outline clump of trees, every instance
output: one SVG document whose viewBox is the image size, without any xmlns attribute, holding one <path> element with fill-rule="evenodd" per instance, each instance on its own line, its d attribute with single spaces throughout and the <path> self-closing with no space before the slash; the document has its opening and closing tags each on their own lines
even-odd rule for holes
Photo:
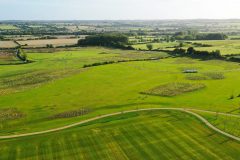
<svg viewBox="0 0 240 160">
<path fill-rule="evenodd" d="M 212 57 L 219 58 L 221 57 L 221 53 L 220 50 L 210 51 L 212 52 L 206 51 L 198 51 L 193 48 L 194 47 L 190 47 L 186 50 L 181 48 L 178 48 L 174 49 L 173 53 L 175 54 L 184 55 L 194 56 L 201 57 Z"/>
<path fill-rule="evenodd" d="M 104 34 L 92 35 L 85 38 L 86 39 L 81 39 L 78 41 L 78 45 L 81 46 L 98 46 L 111 47 L 125 49 L 134 49 L 133 47 L 129 46 L 128 45 L 128 37 L 126 35 L 122 34 L 108 33 L 109 34 Z"/>
</svg>

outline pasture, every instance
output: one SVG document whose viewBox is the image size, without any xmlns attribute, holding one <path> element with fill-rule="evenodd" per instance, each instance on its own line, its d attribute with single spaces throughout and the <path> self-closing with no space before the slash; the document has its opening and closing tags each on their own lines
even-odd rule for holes
<svg viewBox="0 0 240 160">
<path fill-rule="evenodd" d="M 153 45 L 153 49 L 165 50 L 169 50 L 171 51 L 178 47 L 181 42 L 183 43 L 183 47 L 182 48 L 187 50 L 190 47 L 194 47 L 195 50 L 202 51 L 207 51 L 211 52 L 213 51 L 220 50 L 221 54 L 221 55 L 225 56 L 226 55 L 239 55 L 240 53 L 240 40 L 204 40 L 202 41 L 183 41 L 169 42 L 151 43 L 149 43 Z M 148 50 L 146 44 L 134 44 L 136 45 L 131 45 L 136 49 Z"/>
<path fill-rule="evenodd" d="M 184 160 L 193 159 L 210 159 L 237 159 L 240 155 L 240 144 L 218 134 L 206 127 L 200 122 L 188 114 L 177 111 L 145 111 L 141 112 L 124 114 L 102 119 L 80 126 L 70 129 L 50 134 L 5 140 L 0 140 L 0 158 L 3 159 L 59 159 L 57 160 L 66 159 L 125 159 L 174 159 L 179 158 Z"/>
<path fill-rule="evenodd" d="M 179 42 L 162 42 L 160 43 L 150 43 L 153 45 L 153 49 L 168 50 L 174 50 L 175 47 L 179 45 Z M 140 49 L 144 50 L 147 50 L 147 45 L 145 44 L 137 44 L 132 46 L 136 49 L 142 50 Z"/>
<path fill-rule="evenodd" d="M 5 24 L 0 24 L 0 30 L 16 30 L 20 28 L 15 27 L 17 26 Z"/>
<path fill-rule="evenodd" d="M 222 55 L 240 54 L 240 40 L 214 40 L 210 41 L 210 40 L 208 41 L 192 41 L 193 43 L 197 43 L 205 45 L 211 45 L 208 47 L 193 47 L 197 50 L 204 51 L 208 51 L 210 52 L 216 50 L 220 50 Z"/>
<path fill-rule="evenodd" d="M 165 52 L 134 51 L 111 49 L 96 47 L 86 47 L 88 48 L 56 49 L 32 49 L 25 50 L 32 63 L 15 65 L 10 63 L 6 58 L 0 57 L 0 62 L 9 65 L 1 65 L 0 70 L 0 135 L 12 135 L 46 130 L 64 126 L 104 114 L 142 108 L 174 107 L 179 108 L 189 108 L 221 112 L 230 112 L 234 114 L 239 114 L 240 90 L 240 67 L 239 63 L 219 60 L 204 60 L 170 56 Z M 132 113 L 104 119 L 54 133 L 6 140 L 0 140 L 0 159 L 67 159 L 81 155 L 83 159 L 115 159 L 119 157 L 126 159 L 174 159 L 178 157 L 185 159 L 237 159 L 239 155 L 239 143 L 235 142 L 212 131 L 195 118 L 185 113 L 173 111 L 154 111 L 150 112 Z M 222 125 L 218 125 L 223 119 L 214 120 L 215 114 L 201 114 L 216 126 L 224 130 Z M 234 125 L 223 125 L 230 131 Z M 197 70 L 197 73 L 187 73 L 186 70 Z M 106 64 L 97 66 L 91 65 L 96 63 Z M 84 68 L 85 64 L 92 67 Z M 108 64 L 103 62 L 113 62 Z"/>
<path fill-rule="evenodd" d="M 0 126 L 1 127 L 0 134 L 14 134 L 48 129 L 61 126 L 99 115 L 124 110 L 132 109 L 137 107 L 141 108 L 152 107 L 184 107 L 226 112 L 239 108 L 239 103 L 240 99 L 236 96 L 240 94 L 239 74 L 240 68 L 238 63 L 215 60 L 204 61 L 187 58 L 169 58 L 157 60 L 116 63 L 94 67 L 86 68 L 81 68 L 87 64 L 92 64 L 98 62 L 141 59 L 162 57 L 163 58 L 169 56 L 165 53 L 159 52 L 150 52 L 130 51 L 114 50 L 102 48 L 85 48 L 73 51 L 62 51 L 50 53 L 28 53 L 29 59 L 35 62 L 29 64 L 14 66 L 9 65 L 0 67 L 1 78 L 0 85 L 0 109 L 16 108 L 26 116 L 16 120 L 3 122 Z M 180 90 L 181 95 L 176 93 L 180 92 L 171 88 L 171 92 L 177 96 L 170 97 L 146 95 L 141 93 L 152 89 L 159 86 L 163 86 L 170 83 L 188 83 L 200 84 L 206 87 L 192 90 L 190 85 L 191 92 L 185 92 L 185 90 Z M 220 73 L 225 78 L 188 79 L 189 74 L 181 72 L 186 69 L 198 69 L 199 74 L 209 77 Z M 87 109 L 91 111 L 83 115 L 64 119 L 60 118 L 54 119 L 48 118 L 58 114 L 62 114 L 80 110 Z M 233 94 L 234 98 L 230 99 Z"/>
</svg>

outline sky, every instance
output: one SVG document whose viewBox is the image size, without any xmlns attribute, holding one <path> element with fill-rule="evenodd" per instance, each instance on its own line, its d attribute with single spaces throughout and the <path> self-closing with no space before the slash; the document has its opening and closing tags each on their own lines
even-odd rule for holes
<svg viewBox="0 0 240 160">
<path fill-rule="evenodd" d="M 240 19 L 240 0 L 0 0 L 0 20 L 147 20 L 170 19 Z"/>
</svg>

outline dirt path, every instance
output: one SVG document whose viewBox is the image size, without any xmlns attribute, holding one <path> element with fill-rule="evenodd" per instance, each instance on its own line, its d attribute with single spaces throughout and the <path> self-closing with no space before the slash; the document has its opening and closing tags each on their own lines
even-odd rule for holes
<svg viewBox="0 0 240 160">
<path fill-rule="evenodd" d="M 57 128 L 44 131 L 35 132 L 31 133 L 20 134 L 16 135 L 0 136 L 0 139 L 9 139 L 22 137 L 38 135 L 47 133 L 59 131 L 70 128 L 96 120 L 104 118 L 122 114 L 127 113 L 137 112 L 144 111 L 163 110 L 171 110 L 184 112 L 192 115 L 199 119 L 202 122 L 211 129 L 223 135 L 232 139 L 240 142 L 240 138 L 225 132 L 217 128 L 207 121 L 205 118 L 198 114 L 193 112 L 194 111 L 208 113 L 224 115 L 228 116 L 239 117 L 240 119 L 240 115 L 229 114 L 227 113 L 223 113 L 211 111 L 202 110 L 194 109 L 174 108 L 148 108 L 146 109 L 130 110 L 128 111 L 118 112 L 110 114 L 100 116 L 93 118 L 69 125 Z"/>
</svg>

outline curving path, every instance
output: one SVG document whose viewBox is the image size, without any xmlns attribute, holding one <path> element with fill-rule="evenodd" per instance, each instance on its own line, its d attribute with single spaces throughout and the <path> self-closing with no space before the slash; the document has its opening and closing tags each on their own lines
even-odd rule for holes
<svg viewBox="0 0 240 160">
<path fill-rule="evenodd" d="M 240 142 L 240 137 L 235 136 L 225 132 L 217 128 L 207 121 L 205 118 L 198 114 L 193 112 L 194 111 L 217 114 L 229 116 L 240 117 L 240 115 L 235 115 L 226 113 L 222 113 L 210 111 L 194 109 L 175 108 L 148 108 L 144 109 L 139 109 L 126 111 L 113 113 L 100 116 L 93 118 L 69 125 L 57 128 L 44 131 L 35 132 L 16 135 L 0 136 L 0 139 L 9 139 L 22 137 L 38 135 L 47 133 L 54 132 L 66 129 L 90 122 L 96 120 L 104 118 L 122 114 L 124 113 L 128 113 L 144 111 L 163 110 L 171 110 L 184 112 L 194 116 L 197 118 L 207 126 L 211 129 L 227 137 Z"/>
</svg>

